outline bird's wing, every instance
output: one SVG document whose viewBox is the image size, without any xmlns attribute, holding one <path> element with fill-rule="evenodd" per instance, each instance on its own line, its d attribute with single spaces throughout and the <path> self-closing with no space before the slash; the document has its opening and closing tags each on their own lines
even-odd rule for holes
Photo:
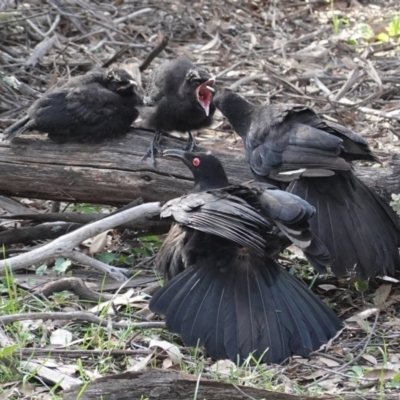
<svg viewBox="0 0 400 400">
<path fill-rule="evenodd" d="M 286 111 L 284 118 L 278 117 L 271 121 L 271 111 L 264 107 L 260 107 L 257 113 L 254 113 L 246 140 L 247 154 L 251 168 L 259 176 L 264 176 L 281 181 L 291 181 L 301 176 L 308 177 L 321 177 L 332 176 L 336 170 L 351 170 L 351 165 L 341 157 L 344 142 L 339 138 L 325 131 L 309 125 L 307 111 L 305 119 L 300 118 L 301 113 L 296 110 Z M 302 111 L 306 111 L 303 106 Z"/>
<path fill-rule="evenodd" d="M 315 127 L 330 133 L 338 137 L 343 141 L 342 152 L 342 156 L 350 160 L 365 160 L 377 162 L 381 162 L 377 156 L 373 153 L 369 146 L 367 141 L 362 137 L 356 133 L 349 129 L 337 123 L 325 120 L 318 119 L 315 124 Z"/>
<path fill-rule="evenodd" d="M 306 256 L 316 269 L 320 271 L 324 271 L 325 267 L 331 265 L 331 259 L 328 250 L 323 244 L 312 232 L 310 228 L 309 220 L 314 216 L 315 208 L 306 201 L 299 197 L 290 193 L 281 190 L 269 184 L 260 182 L 250 182 L 244 185 L 254 194 L 254 198 L 248 198 L 248 202 L 255 208 L 268 220 L 272 220 L 282 233 L 294 244 L 303 250 Z M 238 192 L 239 188 L 234 190 L 233 195 L 242 196 Z"/>
<path fill-rule="evenodd" d="M 91 83 L 81 87 L 75 87 L 70 89 L 66 97 L 66 108 L 71 115 L 76 119 L 76 122 L 84 123 L 90 125 L 95 125 L 102 122 L 110 116 L 118 115 L 118 110 L 121 103 L 121 96 L 105 88 L 101 85 L 97 83 Z"/>
<path fill-rule="evenodd" d="M 215 190 L 207 192 L 195 193 L 167 202 L 164 206 L 161 215 L 163 217 L 173 217 L 176 222 L 185 226 L 210 234 L 216 235 L 236 243 L 249 249 L 261 255 L 264 254 L 265 241 L 261 232 L 263 230 L 272 228 L 270 223 L 245 201 L 235 196 L 231 196 L 222 190 Z"/>
<path fill-rule="evenodd" d="M 40 127 L 41 131 L 51 131 L 60 129 L 60 127 L 67 130 L 72 126 L 76 124 L 76 122 L 67 111 L 67 103 L 66 99 L 70 90 L 68 87 L 58 87 L 46 93 L 39 99 L 33 103 L 28 112 L 32 122 L 33 128 Z"/>
</svg>

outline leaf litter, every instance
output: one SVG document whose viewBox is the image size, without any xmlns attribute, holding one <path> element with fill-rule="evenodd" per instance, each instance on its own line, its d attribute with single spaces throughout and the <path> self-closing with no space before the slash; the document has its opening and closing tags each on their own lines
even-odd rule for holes
<svg viewBox="0 0 400 400">
<path fill-rule="evenodd" d="M 23 3 L 8 0 L 0 2 L 0 129 L 4 129 L 22 115 L 33 101 L 51 86 L 104 64 L 126 47 L 118 61 L 126 63 L 139 74 L 137 67 L 164 36 L 169 36 L 169 45 L 140 77 L 144 87 L 150 71 L 166 58 L 184 54 L 216 74 L 220 85 L 232 86 L 252 102 L 302 103 L 313 107 L 329 119 L 345 125 L 366 137 L 374 150 L 386 164 L 390 162 L 392 153 L 398 152 L 400 133 L 400 75 L 399 44 L 396 20 L 400 14 L 400 5 L 395 1 L 328 1 L 300 2 L 293 0 L 282 2 L 271 1 L 207 0 L 197 3 L 174 0 L 159 1 L 71 2 L 60 3 L 37 0 Z M 308 359 L 294 357 L 282 366 L 265 366 L 249 361 L 239 368 L 229 360 L 213 361 L 199 349 L 187 349 L 176 335 L 157 330 L 116 330 L 67 320 L 44 324 L 43 320 L 20 321 L 21 330 L 27 333 L 23 339 L 7 330 L 7 336 L 24 351 L 14 353 L 20 368 L 20 379 L 36 370 L 38 379 L 31 379 L 32 386 L 17 386 L 9 391 L 14 396 L 42 396 L 49 388 L 40 384 L 41 379 L 54 384 L 64 377 L 64 387 L 89 379 L 128 370 L 139 371 L 146 367 L 175 368 L 191 373 L 252 386 L 316 395 L 326 393 L 346 395 L 350 393 L 383 394 L 397 393 L 400 387 L 400 295 L 398 281 L 387 278 L 371 280 L 364 291 L 348 279 L 320 275 L 312 285 L 312 274 L 299 253 L 284 254 L 282 262 L 288 267 L 295 262 L 294 272 L 317 292 L 345 321 L 346 327 L 338 338 L 323 350 L 316 352 Z M 156 317 L 145 307 L 156 282 L 149 255 L 153 250 L 117 230 L 99 235 L 79 249 L 97 256 L 107 254 L 107 262 L 117 263 L 126 259 L 127 249 L 142 247 L 146 251 L 133 253 L 137 274 L 121 291 L 113 280 L 96 276 L 64 259 L 57 259 L 54 268 L 56 277 L 46 269 L 42 278 L 29 272 L 13 276 L 25 289 L 19 292 L 2 285 L 2 301 L 15 294 L 20 312 L 47 311 L 48 304 L 59 310 L 88 310 L 106 318 L 122 321 L 152 321 Z M 71 273 L 91 282 L 92 289 L 100 293 L 119 293 L 115 297 L 94 305 L 69 289 L 55 292 L 41 299 L 30 296 L 29 290 Z M 240 148 L 241 143 L 218 112 L 213 127 L 197 134 L 197 139 L 205 146 Z M 51 202 L 26 199 L 25 204 L 32 211 L 49 212 Z M 57 349 L 63 355 L 44 362 Z M 0 309 L 0 316 L 12 313 L 9 309 Z M 16 226 L 7 221 L 6 230 Z"/>
</svg>

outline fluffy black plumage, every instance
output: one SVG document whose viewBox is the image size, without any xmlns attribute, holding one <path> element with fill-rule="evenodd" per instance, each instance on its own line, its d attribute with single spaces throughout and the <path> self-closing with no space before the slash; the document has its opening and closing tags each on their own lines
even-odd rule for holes
<svg viewBox="0 0 400 400">
<path fill-rule="evenodd" d="M 300 282 L 279 266 L 274 257 L 281 249 L 294 242 L 302 248 L 310 261 L 319 265 L 329 265 L 330 261 L 326 247 L 309 231 L 308 222 L 315 210 L 302 199 L 267 184 L 255 182 L 244 185 L 230 186 L 225 173 L 218 159 L 209 154 L 184 152 L 179 150 L 167 150 L 164 154 L 181 158 L 193 173 L 195 180 L 195 192 L 164 204 L 161 217 L 174 219 L 176 223 L 172 228 L 156 258 L 156 266 L 164 275 L 168 283 L 154 295 L 150 303 L 150 309 L 166 316 L 167 328 L 181 335 L 184 342 L 190 346 L 204 345 L 207 351 L 213 358 L 243 361 L 251 353 L 262 362 L 279 363 L 294 354 L 306 356 L 334 336 L 341 326 L 341 322 L 326 305 Z"/>
<path fill-rule="evenodd" d="M 295 105 L 254 106 L 237 94 L 225 89 L 216 95 L 215 104 L 228 119 L 234 129 L 242 137 L 245 147 L 247 160 L 254 175 L 257 180 L 272 183 L 303 198 L 317 209 L 315 216 L 310 220 L 311 229 L 327 247 L 331 255 L 333 262 L 331 267 L 334 274 L 338 276 L 352 275 L 361 280 L 379 274 L 393 273 L 400 264 L 398 247 L 399 243 L 399 229 L 396 215 L 373 190 L 369 188 L 352 173 L 351 161 L 358 160 L 379 161 L 372 152 L 364 139 L 347 128 L 332 122 L 323 120 L 311 108 Z"/>
<path fill-rule="evenodd" d="M 37 131 L 48 134 L 49 139 L 58 143 L 73 142 L 97 142 L 109 138 L 113 138 L 127 133 L 132 123 L 139 115 L 136 107 L 143 104 L 142 98 L 135 90 L 136 84 L 131 75 L 123 69 L 111 69 L 107 71 L 94 71 L 78 77 L 73 78 L 63 85 L 50 90 L 32 104 L 24 118 L 18 121 L 5 130 L 3 140 L 10 140 L 19 135 L 29 131 Z"/>
<path fill-rule="evenodd" d="M 197 130 L 207 127 L 212 123 L 215 107 L 212 101 L 214 91 L 213 87 L 215 79 L 206 71 L 198 68 L 189 60 L 185 57 L 179 57 L 172 60 L 166 61 L 153 71 L 147 87 L 145 102 L 149 107 L 143 110 L 146 126 L 157 131 L 147 156 L 151 155 L 154 159 L 154 152 L 160 151 L 159 144 L 161 137 L 161 131 L 170 131 L 189 132 L 188 149 L 193 150 L 196 144 L 190 130 Z"/>
</svg>

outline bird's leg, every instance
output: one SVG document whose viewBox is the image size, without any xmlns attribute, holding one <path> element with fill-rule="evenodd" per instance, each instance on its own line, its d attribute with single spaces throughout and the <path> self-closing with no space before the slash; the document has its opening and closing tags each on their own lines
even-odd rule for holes
<svg viewBox="0 0 400 400">
<path fill-rule="evenodd" d="M 151 157 L 152 162 L 154 167 L 156 166 L 155 155 L 156 153 L 162 154 L 162 150 L 160 144 L 160 143 L 162 136 L 162 132 L 158 131 L 156 131 L 151 143 L 148 149 L 144 155 L 142 159 L 143 162 L 147 157 Z"/>
<path fill-rule="evenodd" d="M 189 139 L 188 137 L 187 143 L 185 147 L 185 150 L 191 152 L 199 150 L 199 147 L 198 147 L 196 142 L 191 132 L 192 131 L 188 131 Z"/>
</svg>

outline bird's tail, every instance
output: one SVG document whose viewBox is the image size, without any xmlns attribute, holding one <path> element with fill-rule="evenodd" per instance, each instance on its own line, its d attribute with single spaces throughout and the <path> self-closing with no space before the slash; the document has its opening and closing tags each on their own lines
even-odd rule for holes
<svg viewBox="0 0 400 400">
<path fill-rule="evenodd" d="M 301 283 L 282 268 L 272 259 L 252 259 L 251 265 L 248 256 L 246 261 L 235 259 L 230 265 L 222 266 L 210 256 L 209 260 L 203 260 L 201 265 L 194 265 L 175 277 L 155 294 L 150 303 L 150 310 L 166 316 L 166 326 L 173 332 L 179 333 L 186 344 L 190 346 L 204 345 L 211 357 L 218 359 L 230 359 L 235 362 L 244 360 L 252 353 L 256 360 L 271 363 L 281 363 L 293 354 L 306 356 L 334 336 L 341 327 L 341 322 L 325 304 Z"/>
<path fill-rule="evenodd" d="M 26 126 L 26 125 L 29 121 L 29 116 L 25 116 L 25 117 L 17 121 L 5 130 L 3 134 L 3 141 L 9 141 L 21 134 L 22 134 L 28 130 Z"/>
<path fill-rule="evenodd" d="M 322 241 L 329 250 L 332 260 L 331 269 L 336 276 L 346 276 L 350 275 L 363 279 L 379 274 L 393 273 L 400 264 L 398 247 L 399 243 L 399 230 L 397 218 L 394 212 L 376 193 L 357 178 L 352 171 L 336 173 L 334 177 L 324 178 L 302 178 L 291 183 L 287 190 L 292 193 L 304 199 L 316 208 L 316 213 L 309 222 L 313 233 Z"/>
</svg>

